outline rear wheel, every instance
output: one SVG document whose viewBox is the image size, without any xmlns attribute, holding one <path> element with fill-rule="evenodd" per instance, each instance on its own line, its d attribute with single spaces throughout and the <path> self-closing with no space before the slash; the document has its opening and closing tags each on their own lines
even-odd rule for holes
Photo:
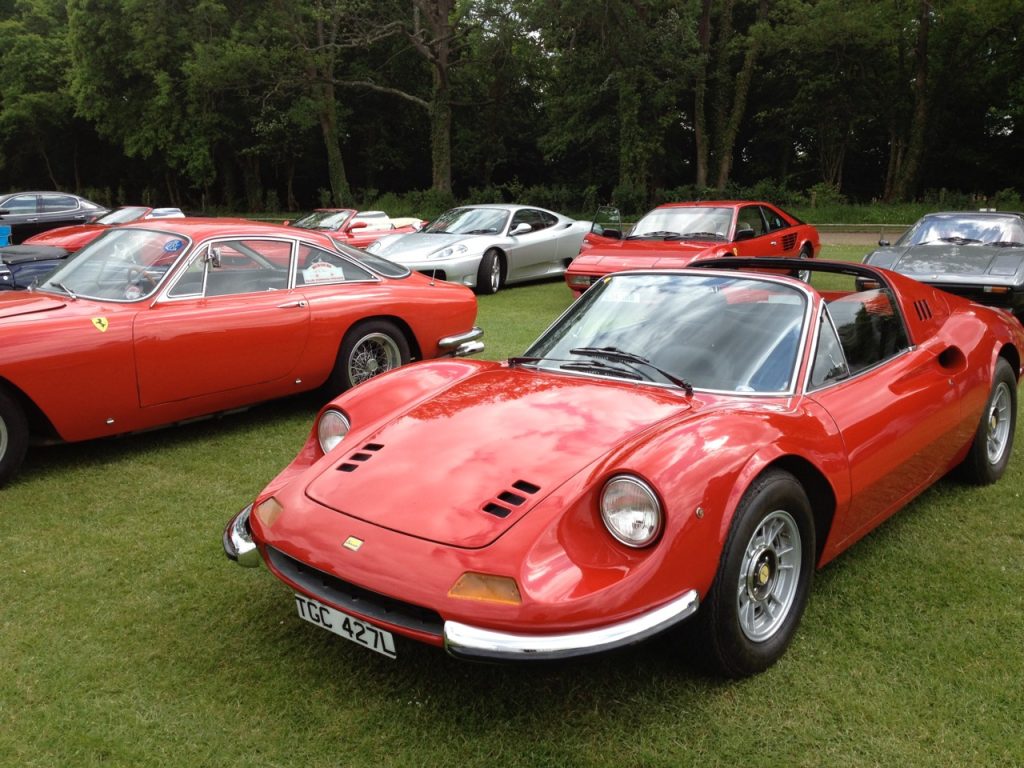
<svg viewBox="0 0 1024 768">
<path fill-rule="evenodd" d="M 27 450 L 29 434 L 27 420 L 23 410 L 17 402 L 7 392 L 0 388 L 0 486 L 6 483 L 20 468 Z"/>
<path fill-rule="evenodd" d="M 800 483 L 787 472 L 771 470 L 758 478 L 744 494 L 730 528 L 715 581 L 704 602 L 698 620 L 710 661 L 717 670 L 730 677 L 742 677 L 762 671 L 781 658 L 792 639 L 806 605 L 814 568 L 815 533 L 810 503 Z"/>
<path fill-rule="evenodd" d="M 810 283 L 811 271 L 807 269 L 801 269 L 794 272 L 793 276 L 806 283 Z M 801 250 L 798 256 L 799 259 L 809 259 L 813 258 L 813 253 L 810 247 L 805 245 Z"/>
<path fill-rule="evenodd" d="M 503 284 L 503 260 L 501 254 L 495 249 L 490 249 L 483 254 L 478 270 L 476 292 L 483 295 L 489 295 L 498 292 Z"/>
<path fill-rule="evenodd" d="M 961 466 L 965 479 L 977 484 L 990 484 L 999 480 L 1006 470 L 1012 451 L 1016 422 L 1017 400 L 1017 382 L 1011 365 L 1001 357 L 996 364 L 991 391 L 969 452 Z"/>
<path fill-rule="evenodd" d="M 351 328 L 345 336 L 333 371 L 327 384 L 331 397 L 372 377 L 406 364 L 410 358 L 409 345 L 404 335 L 392 322 L 385 320 L 375 320 L 361 323 Z"/>
</svg>

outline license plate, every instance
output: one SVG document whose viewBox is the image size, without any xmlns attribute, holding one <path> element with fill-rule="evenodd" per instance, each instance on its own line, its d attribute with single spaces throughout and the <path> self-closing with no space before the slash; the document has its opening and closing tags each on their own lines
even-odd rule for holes
<svg viewBox="0 0 1024 768">
<path fill-rule="evenodd" d="M 390 658 L 396 658 L 394 639 L 392 634 L 310 598 L 296 594 L 295 601 L 299 617 L 306 621 L 328 630 L 340 636 Z"/>
</svg>

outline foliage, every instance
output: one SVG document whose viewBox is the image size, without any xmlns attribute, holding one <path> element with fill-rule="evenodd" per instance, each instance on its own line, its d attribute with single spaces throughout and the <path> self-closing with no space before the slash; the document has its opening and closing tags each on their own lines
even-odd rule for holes
<svg viewBox="0 0 1024 768">
<path fill-rule="evenodd" d="M 0 17 L 0 188 L 109 189 L 114 204 L 148 199 L 198 210 L 296 208 L 345 203 L 426 188 L 459 200 L 476 193 L 532 191 L 553 207 L 582 207 L 613 199 L 637 212 L 666 197 L 729 197 L 736 188 L 792 206 L 806 200 L 822 206 L 828 187 L 851 201 L 924 199 L 937 189 L 952 197 L 1014 201 L 1024 174 L 1024 5 L 1017 0 L 722 0 L 555 0 L 522 4 L 508 0 L 319 0 L 298 4 L 277 0 L 3 0 Z"/>
</svg>

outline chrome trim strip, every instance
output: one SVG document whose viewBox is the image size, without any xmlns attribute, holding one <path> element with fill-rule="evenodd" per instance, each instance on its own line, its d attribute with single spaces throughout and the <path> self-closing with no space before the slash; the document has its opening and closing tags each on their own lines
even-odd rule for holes
<svg viewBox="0 0 1024 768">
<path fill-rule="evenodd" d="M 249 504 L 229 521 L 222 536 L 222 544 L 227 557 L 244 567 L 257 567 L 261 561 L 261 557 L 257 547 L 252 538 L 248 523 L 253 506 Z"/>
<path fill-rule="evenodd" d="M 668 603 L 650 612 L 621 623 L 593 630 L 557 635 L 535 635 L 498 632 L 447 620 L 444 626 L 444 643 L 446 651 L 453 656 L 464 658 L 517 660 L 541 660 L 565 658 L 601 652 L 638 642 L 665 630 L 695 613 L 699 605 L 698 593 L 692 589 Z"/>
</svg>

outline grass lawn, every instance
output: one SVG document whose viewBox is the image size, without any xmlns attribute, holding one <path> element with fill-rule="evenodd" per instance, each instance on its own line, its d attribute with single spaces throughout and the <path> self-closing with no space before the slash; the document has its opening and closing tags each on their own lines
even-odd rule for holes
<svg viewBox="0 0 1024 768">
<path fill-rule="evenodd" d="M 456 662 L 435 649 L 400 641 L 397 661 L 387 660 L 297 619 L 290 592 L 264 569 L 244 570 L 225 560 L 219 543 L 222 526 L 298 451 L 319 403 L 300 397 L 218 420 L 121 439 L 33 449 L 19 479 L 0 493 L 0 766 L 517 766 L 1024 766 L 1024 435 L 1003 482 L 981 489 L 944 480 L 819 574 L 796 642 L 778 665 L 754 679 L 731 684 L 704 676 L 687 660 L 675 635 L 595 659 L 537 666 L 491 666 Z M 479 302 L 489 359 L 519 353 L 570 301 L 563 282 L 512 288 Z M 822 255 L 856 259 L 863 247 L 833 247 Z"/>
</svg>

